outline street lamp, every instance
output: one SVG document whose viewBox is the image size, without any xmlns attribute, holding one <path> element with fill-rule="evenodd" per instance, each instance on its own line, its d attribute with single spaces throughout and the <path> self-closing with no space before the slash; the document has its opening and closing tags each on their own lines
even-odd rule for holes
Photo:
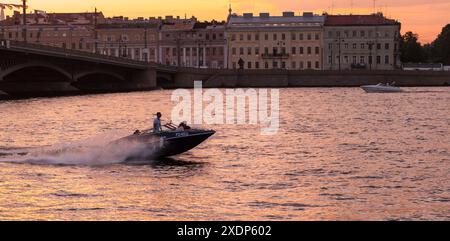
<svg viewBox="0 0 450 241">
<path fill-rule="evenodd" d="M 340 35 L 337 40 L 334 40 L 334 42 L 337 42 L 338 46 L 338 59 L 339 71 L 341 71 L 341 43 L 344 43 L 345 41 L 345 40 L 340 38 Z"/>
<path fill-rule="evenodd" d="M 23 38 L 24 42 L 27 42 L 27 31 L 26 10 L 27 9 L 26 2 L 28 0 L 22 0 L 23 2 L 23 7 L 22 5 L 23 11 Z"/>
<path fill-rule="evenodd" d="M 369 70 L 372 70 L 372 65 L 373 61 L 372 50 L 375 43 L 371 41 L 369 42 L 367 42 L 368 47 L 370 52 L 369 57 Z"/>
</svg>

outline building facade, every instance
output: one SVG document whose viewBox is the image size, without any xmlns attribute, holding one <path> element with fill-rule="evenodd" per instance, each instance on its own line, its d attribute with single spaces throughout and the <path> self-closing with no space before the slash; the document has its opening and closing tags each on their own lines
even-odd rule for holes
<svg viewBox="0 0 450 241">
<path fill-rule="evenodd" d="M 159 35 L 160 46 L 159 47 L 159 63 L 175 66 L 201 68 L 225 68 L 226 62 L 226 52 L 225 27 L 223 23 L 207 22 L 198 22 L 194 19 L 189 19 L 184 22 L 168 23 L 163 23 Z"/>
<path fill-rule="evenodd" d="M 399 59 L 400 23 L 394 20 L 388 19 L 381 14 L 375 14 L 371 15 L 327 15 L 324 28 L 324 70 L 344 70 L 357 69 L 380 70 L 390 70 L 400 68 L 401 64 Z"/>
<path fill-rule="evenodd" d="M 258 17 L 250 13 L 246 13 L 241 16 L 230 13 L 228 20 L 226 33 L 228 49 L 228 68 L 261 69 L 287 69 L 298 70 L 313 69 L 318 70 L 322 69 L 323 25 L 325 20 L 323 16 L 314 15 L 313 13 L 305 13 L 301 16 L 297 16 L 292 12 L 284 12 L 282 16 L 270 16 L 269 13 L 260 13 Z"/>
<path fill-rule="evenodd" d="M 130 19 L 122 17 L 105 18 L 102 13 L 46 13 L 42 11 L 27 14 L 26 38 L 28 42 L 56 47 L 92 52 L 96 52 L 101 54 L 163 64 L 173 66 L 198 68 L 261 69 L 322 70 L 349 70 L 353 69 L 386 70 L 401 68 L 399 49 L 400 33 L 400 22 L 385 18 L 382 14 L 362 15 L 317 15 L 307 12 L 296 16 L 294 12 L 285 12 L 280 16 L 272 16 L 268 13 L 260 13 L 257 17 L 248 12 L 242 15 L 232 14 L 230 8 L 227 22 L 200 22 L 194 17 L 187 19 L 173 16 Z M 16 11 L 13 15 L 0 22 L 0 39 L 24 41 L 23 20 L 22 15 Z"/>
<path fill-rule="evenodd" d="M 159 45 L 158 35 L 159 23 L 137 22 L 125 21 L 127 22 L 116 22 L 103 24 L 99 24 L 96 28 L 96 40 L 97 52 L 101 54 L 118 57 L 150 62 L 158 62 L 158 43 Z"/>
<path fill-rule="evenodd" d="M 56 47 L 92 52 L 94 49 L 94 24 L 96 21 L 101 22 L 105 21 L 102 13 L 46 13 L 39 10 L 34 13 L 27 14 L 26 41 L 32 43 Z M 6 20 L 0 22 L 0 38 L 4 39 L 20 41 L 24 41 L 23 21 L 22 15 L 16 11 L 12 17 L 7 17 Z"/>
</svg>

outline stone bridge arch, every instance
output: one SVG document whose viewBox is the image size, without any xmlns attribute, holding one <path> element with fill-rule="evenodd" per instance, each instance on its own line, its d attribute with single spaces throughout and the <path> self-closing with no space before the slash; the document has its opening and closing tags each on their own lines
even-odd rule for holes
<svg viewBox="0 0 450 241">
<path fill-rule="evenodd" d="M 91 71 L 87 71 L 76 74 L 73 79 L 75 83 L 76 82 L 79 81 L 83 78 L 90 76 L 96 75 L 100 75 L 109 76 L 121 81 L 125 81 L 126 79 L 125 77 L 119 74 L 115 73 L 111 71 L 97 70 L 93 70 Z"/>
<path fill-rule="evenodd" d="M 46 62 L 45 62 L 31 61 L 33 62 L 29 62 L 12 66 L 0 72 L 0 82 L 5 80 L 5 77 L 22 70 L 25 70 L 29 68 L 37 67 L 46 68 L 57 72 L 67 78 L 68 80 L 73 81 L 73 77 L 71 73 L 60 67 L 50 63 Z"/>
</svg>

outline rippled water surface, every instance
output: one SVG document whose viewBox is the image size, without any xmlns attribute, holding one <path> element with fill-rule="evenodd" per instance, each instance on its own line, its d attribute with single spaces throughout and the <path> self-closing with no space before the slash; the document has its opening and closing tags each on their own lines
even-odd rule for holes
<svg viewBox="0 0 450 241">
<path fill-rule="evenodd" d="M 170 99 L 172 91 L 162 91 L 9 101 L 0 101 L 0 220 L 247 220 L 450 220 L 450 88 L 408 89 L 408 93 L 392 94 L 366 94 L 357 88 L 335 88 L 331 89 L 280 89 L 281 126 L 277 136 L 261 136 L 259 126 L 219 125 L 205 126 L 217 130 L 216 135 L 191 152 L 166 160 L 151 160 L 138 164 L 123 164 L 128 150 L 107 150 L 104 143 L 150 125 L 153 112 L 161 111 L 167 114 L 175 104 Z"/>
</svg>

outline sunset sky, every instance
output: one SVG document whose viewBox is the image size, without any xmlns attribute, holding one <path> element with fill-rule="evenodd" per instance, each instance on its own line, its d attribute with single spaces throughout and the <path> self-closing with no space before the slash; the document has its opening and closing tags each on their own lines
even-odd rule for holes
<svg viewBox="0 0 450 241">
<path fill-rule="evenodd" d="M 57 12 L 92 11 L 96 7 L 107 16 L 113 16 L 120 15 L 132 17 L 144 16 L 142 17 L 172 15 L 181 17 L 194 15 L 201 20 L 207 20 L 211 19 L 222 20 L 226 19 L 229 3 L 235 13 L 268 11 L 274 15 L 286 10 L 291 10 L 296 12 L 311 11 L 319 14 L 325 12 L 337 14 L 342 13 L 365 14 L 374 12 L 374 0 L 304 0 L 300 1 L 290 0 L 28 0 L 32 10 L 37 9 L 49 12 Z M 439 34 L 443 26 L 450 23 L 450 0 L 376 0 L 376 10 L 384 12 L 386 16 L 402 21 L 402 32 L 411 30 L 418 33 L 422 43 L 430 42 Z M 3 3 L 18 3 L 22 0 L 0 0 Z M 6 14 L 12 14 L 8 10 Z"/>
</svg>

